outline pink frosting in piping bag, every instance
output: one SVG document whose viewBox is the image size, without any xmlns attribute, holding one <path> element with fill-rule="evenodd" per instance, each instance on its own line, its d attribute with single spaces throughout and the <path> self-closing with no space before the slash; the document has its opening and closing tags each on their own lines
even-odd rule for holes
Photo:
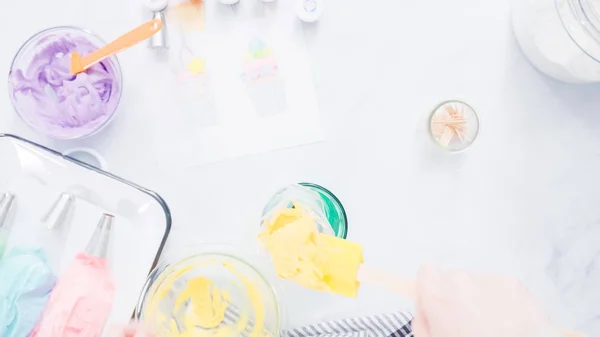
<svg viewBox="0 0 600 337">
<path fill-rule="evenodd" d="M 101 336 L 104 326 L 112 308 L 115 291 L 115 285 L 108 261 L 106 258 L 113 217 L 109 215 L 104 215 L 97 227 L 85 253 L 78 254 L 73 262 L 59 280 L 51 295 L 40 321 L 30 336 L 39 337 L 97 337 Z"/>
</svg>

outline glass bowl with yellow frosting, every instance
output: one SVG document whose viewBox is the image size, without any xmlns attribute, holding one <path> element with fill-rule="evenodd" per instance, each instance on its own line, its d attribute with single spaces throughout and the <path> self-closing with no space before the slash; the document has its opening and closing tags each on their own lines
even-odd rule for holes
<svg viewBox="0 0 600 337">
<path fill-rule="evenodd" d="M 161 263 L 150 274 L 136 308 L 136 318 L 148 324 L 156 333 L 158 337 L 190 337 L 194 336 L 231 337 L 239 336 L 250 337 L 279 337 L 281 329 L 281 318 L 280 309 L 275 292 L 268 280 L 256 267 L 227 249 L 221 247 L 188 256 L 173 263 Z"/>
<path fill-rule="evenodd" d="M 262 226 L 264 230 L 265 222 L 271 219 L 284 209 L 290 209 L 299 205 L 308 212 L 315 218 L 317 226 L 318 232 L 341 238 L 346 240 L 348 233 L 348 222 L 345 210 L 339 199 L 329 190 L 317 184 L 304 183 L 293 184 L 286 187 L 277 192 L 268 202 L 263 211 L 262 218 Z"/>
</svg>

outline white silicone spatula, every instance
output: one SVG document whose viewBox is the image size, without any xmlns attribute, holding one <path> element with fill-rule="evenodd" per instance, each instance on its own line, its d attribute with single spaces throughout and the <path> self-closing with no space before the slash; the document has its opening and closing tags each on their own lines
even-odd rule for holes
<svg viewBox="0 0 600 337">
<path fill-rule="evenodd" d="M 410 299 L 414 302 L 416 302 L 416 283 L 414 280 L 395 275 L 384 270 L 363 264 L 360 267 L 358 271 L 357 279 L 360 283 L 369 284 L 380 288 L 394 294 Z M 562 335 L 566 337 L 585 337 L 585 335 L 581 333 L 563 330 L 561 330 Z"/>
</svg>

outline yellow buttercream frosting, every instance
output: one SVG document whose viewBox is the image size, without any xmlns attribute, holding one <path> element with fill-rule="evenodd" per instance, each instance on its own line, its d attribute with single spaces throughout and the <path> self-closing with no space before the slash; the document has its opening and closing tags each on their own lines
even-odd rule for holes
<svg viewBox="0 0 600 337">
<path fill-rule="evenodd" d="M 318 232 L 316 218 L 298 204 L 294 204 L 294 208 L 285 208 L 277 210 L 270 219 L 265 220 L 265 228 L 259 235 L 259 239 L 270 254 L 274 263 L 276 271 L 279 277 L 291 280 L 307 288 L 339 294 L 350 297 L 356 297 L 358 292 L 359 284 L 357 276 L 360 265 L 364 262 L 362 249 L 361 245 Z"/>
<path fill-rule="evenodd" d="M 230 300 L 228 293 L 220 290 L 209 280 L 204 277 L 197 277 L 188 281 L 187 288 L 177 297 L 174 310 L 178 310 L 188 299 L 191 309 L 185 317 L 185 322 L 186 330 L 197 326 L 206 329 L 211 329 L 217 327 L 223 320 L 228 303 Z"/>
<path fill-rule="evenodd" d="M 155 294 L 151 299 L 147 310 L 148 316 L 157 329 L 157 337 L 224 337 L 241 336 L 260 337 L 268 335 L 263 331 L 265 316 L 264 300 L 254 284 L 238 273 L 232 265 L 215 261 L 198 265 L 183 266 L 179 264 L 172 266 L 162 273 L 167 276 L 155 286 Z M 196 268 L 217 263 L 239 278 L 239 283 L 234 286 L 245 292 L 253 310 L 253 321 L 250 321 L 250 313 L 232 305 L 232 299 L 229 292 L 218 287 L 207 276 L 185 277 Z"/>
</svg>

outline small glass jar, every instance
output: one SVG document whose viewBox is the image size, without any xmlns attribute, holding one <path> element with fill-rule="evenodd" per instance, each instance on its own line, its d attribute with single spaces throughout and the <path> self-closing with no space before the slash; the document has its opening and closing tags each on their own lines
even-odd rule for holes
<svg viewBox="0 0 600 337">
<path fill-rule="evenodd" d="M 339 199 L 331 192 L 325 188 L 319 185 L 310 183 L 300 183 L 286 187 L 275 194 L 264 208 L 263 213 L 263 219 L 267 218 L 277 210 L 283 207 L 288 208 L 294 207 L 293 202 L 301 203 L 310 213 L 316 217 L 318 229 L 322 233 L 346 239 L 348 232 L 348 224 L 345 210 Z"/>
<path fill-rule="evenodd" d="M 431 112 L 428 120 L 429 132 L 432 140 L 441 148 L 451 153 L 458 153 L 464 151 L 473 144 L 479 133 L 479 119 L 474 108 L 464 102 L 456 100 L 449 100 L 441 103 Z"/>
<path fill-rule="evenodd" d="M 522 50 L 529 60 L 538 70 L 561 81 L 575 83 L 591 83 L 600 81 L 600 0 L 513 0 L 512 19 L 514 32 Z"/>
</svg>

